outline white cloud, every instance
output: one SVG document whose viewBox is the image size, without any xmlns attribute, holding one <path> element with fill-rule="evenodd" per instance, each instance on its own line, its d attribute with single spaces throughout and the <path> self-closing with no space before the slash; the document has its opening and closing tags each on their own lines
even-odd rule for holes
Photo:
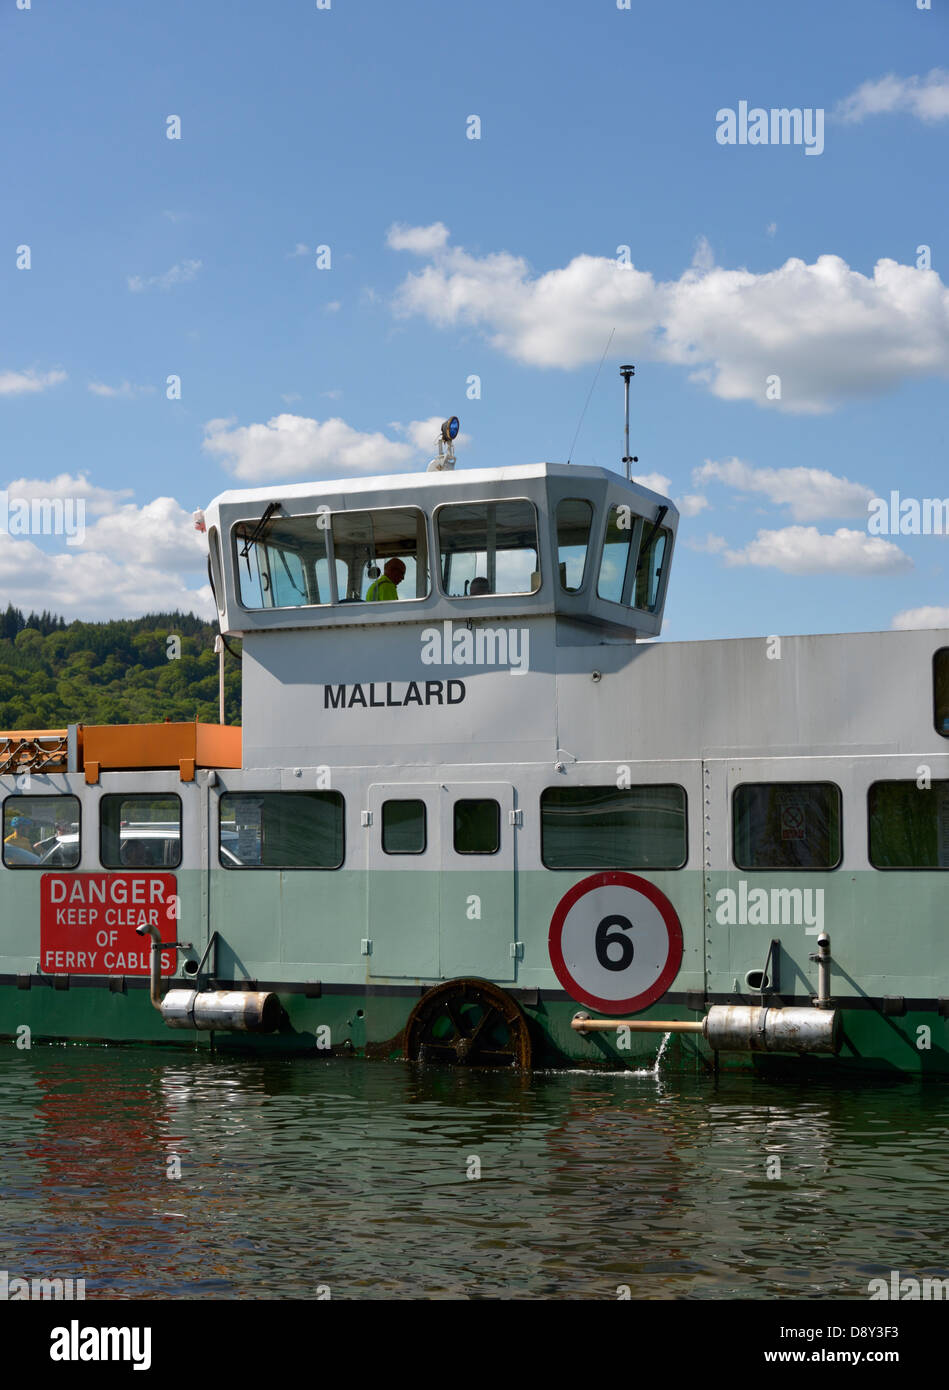
<svg viewBox="0 0 949 1390">
<path fill-rule="evenodd" d="M 666 476 L 656 472 L 646 474 L 632 475 L 632 481 L 664 496 L 672 498 L 672 481 Z M 674 504 L 682 516 L 691 517 L 696 515 L 709 505 L 707 498 L 703 496 L 692 494 L 688 494 L 682 497 L 673 498 Z"/>
<path fill-rule="evenodd" d="M 190 589 L 180 575 L 145 564 L 118 561 L 104 553 L 81 550 L 49 555 L 31 542 L 0 533 L 0 588 L 15 596 L 17 605 L 23 609 L 50 610 L 69 619 L 80 618 L 90 620 L 137 616 L 147 612 L 175 610 L 192 611 L 210 619 L 216 615 L 208 584 Z"/>
<path fill-rule="evenodd" d="M 912 568 L 912 561 L 895 544 L 859 531 L 840 528 L 831 534 L 822 533 L 815 527 L 793 526 L 774 531 L 760 530 L 755 539 L 740 551 L 726 550 L 722 552 L 727 564 L 733 566 L 749 565 L 777 569 L 788 574 L 809 574 L 832 573 L 856 575 L 878 575 L 899 573 Z"/>
<path fill-rule="evenodd" d="M 87 387 L 90 392 L 101 397 L 112 398 L 134 398 L 140 395 L 154 393 L 156 387 L 149 385 L 135 385 L 124 380 L 119 386 L 111 386 L 98 382 L 90 382 Z"/>
<path fill-rule="evenodd" d="M 949 71 L 935 68 L 924 77 L 915 76 L 900 78 L 893 74 L 865 82 L 850 95 L 838 104 L 835 113 L 844 121 L 853 123 L 861 121 L 872 115 L 894 112 L 907 112 L 927 123 L 949 118 Z"/>
<path fill-rule="evenodd" d="M 710 505 L 707 498 L 703 495 L 695 494 L 687 494 L 676 500 L 676 505 L 681 514 L 686 517 L 694 517 Z"/>
<path fill-rule="evenodd" d="M 688 548 L 700 552 L 712 554 L 721 554 L 728 550 L 728 544 L 724 537 L 715 534 L 709 533 L 703 541 L 692 539 L 685 541 Z"/>
<path fill-rule="evenodd" d="M 700 241 L 693 264 L 676 280 L 658 283 L 649 273 L 602 256 L 578 255 L 564 267 L 535 275 L 524 259 L 505 252 L 476 256 L 446 244 L 430 249 L 431 263 L 404 278 L 392 307 L 401 316 L 420 315 L 436 326 L 466 325 L 482 331 L 496 350 L 531 366 L 572 368 L 597 361 L 613 328 L 617 354 L 685 366 L 720 399 L 746 400 L 787 412 L 821 413 L 846 400 L 893 388 L 903 381 L 949 374 L 949 292 L 937 273 L 881 258 L 870 277 L 850 268 L 839 256 L 822 255 L 811 266 L 796 257 L 763 274 L 714 267 L 706 242 Z M 768 376 L 781 378 L 781 398 L 770 402 L 765 396 Z"/>
<path fill-rule="evenodd" d="M 159 497 L 141 506 L 127 504 L 105 514 L 92 526 L 86 528 L 83 550 L 106 553 L 111 559 L 132 565 L 187 571 L 205 570 L 207 543 L 195 530 L 192 512 L 185 511 L 174 498 Z"/>
<path fill-rule="evenodd" d="M 194 280 L 202 266 L 201 260 L 186 260 L 172 266 L 166 271 L 158 275 L 142 277 L 138 275 L 126 277 L 129 291 L 140 292 L 152 288 L 167 290 L 176 285 Z"/>
<path fill-rule="evenodd" d="M 334 313 L 339 311 L 341 307 L 341 301 L 335 300 L 327 303 L 324 307 L 324 312 L 330 313 Z"/>
<path fill-rule="evenodd" d="M 266 422 L 237 427 L 233 419 L 208 421 L 202 447 L 237 477 L 252 482 L 290 478 L 307 475 L 313 478 L 403 471 L 425 447 L 431 450 L 431 440 L 422 444 L 423 433 L 433 437 L 440 421 L 417 421 L 398 428 L 413 442 L 395 441 L 379 432 L 362 433 L 338 417 L 324 421 L 283 413 Z"/>
<path fill-rule="evenodd" d="M 31 369 L 23 372 L 11 371 L 0 371 L 0 396 L 37 393 L 59 384 L 67 379 L 67 372 L 56 369 L 42 374 Z"/>
<path fill-rule="evenodd" d="M 770 222 L 765 229 L 766 235 L 769 237 L 774 237 L 777 231 L 778 224 L 775 222 Z"/>
<path fill-rule="evenodd" d="M 99 487 L 89 482 L 87 474 L 81 471 L 78 475 L 62 473 L 50 479 L 38 479 L 18 478 L 6 483 L 5 488 L 11 498 L 34 499 L 57 499 L 84 500 L 86 515 L 106 515 L 133 495 L 130 488 L 115 490 Z"/>
<path fill-rule="evenodd" d="M 410 226 L 398 223 L 390 225 L 386 238 L 388 246 L 392 249 L 399 251 L 403 250 L 422 255 L 429 254 L 444 247 L 449 237 L 449 229 L 440 221 L 426 226 Z"/>
<path fill-rule="evenodd" d="M 716 479 L 739 491 L 764 494 L 774 504 L 788 506 L 795 521 L 806 521 L 837 517 L 866 517 L 868 501 L 874 496 L 872 489 L 821 469 L 799 466 L 787 468 L 756 468 L 735 457 L 722 462 L 707 461 L 692 472 L 693 485 L 702 486 Z"/>
<path fill-rule="evenodd" d="M 949 607 L 924 606 L 919 608 L 904 610 L 896 614 L 892 620 L 891 628 L 904 630 L 915 629 L 949 628 Z"/>
<path fill-rule="evenodd" d="M 672 484 L 670 479 L 664 475 L 655 472 L 646 474 L 632 475 L 632 481 L 650 490 L 665 496 L 670 496 Z"/>
</svg>

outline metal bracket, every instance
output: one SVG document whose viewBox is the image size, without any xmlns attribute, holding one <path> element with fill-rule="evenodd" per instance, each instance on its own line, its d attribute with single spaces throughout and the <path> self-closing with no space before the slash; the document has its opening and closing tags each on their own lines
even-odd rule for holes
<svg viewBox="0 0 949 1390">
<path fill-rule="evenodd" d="M 208 973 L 214 975 L 217 973 L 217 958 L 216 945 L 218 940 L 219 934 L 215 929 L 211 934 L 203 954 L 198 964 L 198 969 L 194 972 L 195 977 L 199 977 L 203 972 L 203 968 L 210 952 L 214 949 L 213 968 Z"/>
<path fill-rule="evenodd" d="M 781 946 L 780 939 L 772 939 L 768 951 L 762 971 L 762 987 L 759 992 L 763 998 L 765 993 L 780 994 L 779 976 L 780 972 L 780 950 Z M 772 969 L 772 973 L 769 977 L 769 965 Z M 765 981 L 769 982 L 765 988 Z"/>
</svg>

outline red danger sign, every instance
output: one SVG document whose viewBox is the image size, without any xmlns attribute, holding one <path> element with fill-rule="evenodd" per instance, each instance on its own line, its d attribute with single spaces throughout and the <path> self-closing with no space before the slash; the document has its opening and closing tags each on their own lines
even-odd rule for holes
<svg viewBox="0 0 949 1390">
<path fill-rule="evenodd" d="M 117 873 L 46 873 L 41 880 L 41 968 L 45 973 L 110 975 L 149 974 L 151 936 L 136 933 L 139 925 L 155 925 L 164 941 L 175 942 L 178 928 L 175 874 L 168 873 Z M 175 951 L 161 952 L 161 974 L 171 975 L 175 965 Z"/>
<path fill-rule="evenodd" d="M 668 990 L 680 968 L 683 951 L 682 931 L 675 909 L 662 892 L 648 881 L 632 873 L 612 871 L 591 875 L 566 892 L 553 914 L 549 935 L 549 956 L 558 980 L 572 998 L 600 1012 L 610 1014 L 633 1013 L 647 1008 Z"/>
</svg>

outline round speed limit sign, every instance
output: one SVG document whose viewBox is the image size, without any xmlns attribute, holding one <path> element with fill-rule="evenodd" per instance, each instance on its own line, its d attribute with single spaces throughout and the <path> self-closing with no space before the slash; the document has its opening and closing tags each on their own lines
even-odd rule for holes
<svg viewBox="0 0 949 1390">
<path fill-rule="evenodd" d="M 631 873 L 614 871 L 593 874 L 566 892 L 552 916 L 549 937 L 549 955 L 558 980 L 572 998 L 605 1014 L 633 1013 L 649 1006 L 668 990 L 680 967 L 683 951 L 682 930 L 675 910 L 663 893 L 646 880 Z"/>
</svg>

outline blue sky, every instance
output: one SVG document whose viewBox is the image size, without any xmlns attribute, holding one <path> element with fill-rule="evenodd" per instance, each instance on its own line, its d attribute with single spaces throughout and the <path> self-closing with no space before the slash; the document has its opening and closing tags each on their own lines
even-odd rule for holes
<svg viewBox="0 0 949 1390">
<path fill-rule="evenodd" d="M 0 535 L 0 600 L 94 618 L 179 606 L 209 611 L 189 514 L 225 488 L 425 467 L 431 418 L 462 417 L 464 468 L 565 459 L 610 330 L 616 329 L 572 458 L 620 469 L 623 361 L 636 362 L 631 431 L 641 474 L 686 500 L 665 623 L 669 639 L 949 625 L 949 538 L 937 535 L 867 536 L 869 496 L 948 497 L 945 405 L 949 350 L 946 148 L 949 114 L 949 4 L 872 0 L 648 4 L 635 0 L 481 0 L 476 4 L 415 0 L 272 0 L 164 0 L 163 4 L 3 0 L 0 246 L 0 482 L 12 496 L 69 495 L 87 499 L 86 542 Z M 801 144 L 721 145 L 717 112 L 748 107 L 824 110 L 824 151 L 812 157 Z M 766 379 L 781 377 L 781 400 L 766 400 Z M 168 376 L 181 377 L 181 400 L 166 399 Z M 481 400 L 465 398 L 470 375 L 481 377 Z M 165 138 L 170 115 L 181 118 L 181 139 Z M 330 247 L 330 269 L 317 267 L 316 247 Z M 481 139 L 467 139 L 469 116 L 480 117 Z"/>
</svg>

